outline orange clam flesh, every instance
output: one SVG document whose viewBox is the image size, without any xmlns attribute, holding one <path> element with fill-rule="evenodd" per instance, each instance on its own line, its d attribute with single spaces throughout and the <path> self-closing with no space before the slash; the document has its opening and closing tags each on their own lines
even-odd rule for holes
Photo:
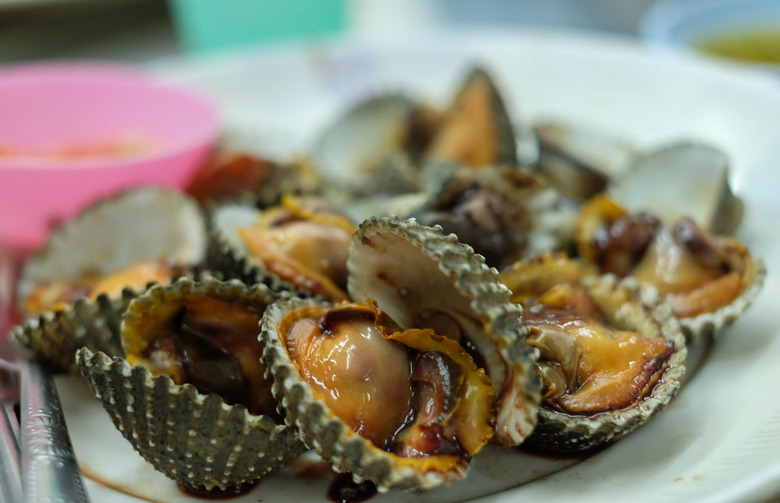
<svg viewBox="0 0 780 503">
<path fill-rule="evenodd" d="M 475 68 L 467 77 L 432 141 L 426 153 L 429 158 L 475 167 L 480 167 L 500 164 L 517 165 L 514 135 L 503 101 L 489 74 L 481 68 Z"/>
<path fill-rule="evenodd" d="M 610 272 L 622 276 L 633 276 L 642 283 L 655 286 L 672 306 L 677 318 L 686 318 L 714 312 L 734 302 L 750 284 L 754 278 L 753 262 L 747 249 L 733 238 L 709 236 L 690 218 L 682 217 L 670 228 L 664 228 L 656 217 L 642 213 L 629 213 L 605 195 L 591 198 L 582 208 L 577 223 L 577 245 L 581 258 L 598 265 L 602 272 Z"/>
<path fill-rule="evenodd" d="M 412 466 L 422 471 L 461 472 L 471 458 L 493 435 L 493 389 L 486 374 L 457 342 L 426 329 L 402 330 L 372 302 L 361 304 L 343 302 L 330 309 L 319 305 L 298 308 L 287 313 L 280 324 L 279 333 L 286 351 L 302 378 L 312 389 L 315 397 L 324 402 L 332 414 L 348 425 L 351 430 L 371 443 L 373 449 L 379 449 L 394 457 L 395 466 Z"/>
<path fill-rule="evenodd" d="M 255 259 L 259 260 L 267 270 L 299 288 L 332 300 L 343 300 L 348 297 L 344 291 L 347 277 L 346 264 L 349 245 L 355 228 L 348 220 L 331 212 L 318 203 L 292 197 L 284 196 L 281 206 L 263 212 L 253 226 L 240 228 L 239 233 Z"/>
<path fill-rule="evenodd" d="M 271 384 L 264 378 L 265 368 L 260 361 L 262 346 L 257 337 L 259 323 L 267 305 L 257 301 L 214 296 L 186 294 L 180 298 L 171 300 L 134 315 L 138 318 L 130 325 L 126 324 L 122 333 L 129 364 L 146 366 L 154 376 L 167 375 L 178 385 L 188 383 L 194 385 L 202 394 L 217 393 L 227 404 L 244 404 L 250 413 L 256 415 L 264 414 L 280 421 L 271 392 Z"/>
<path fill-rule="evenodd" d="M 141 261 L 115 272 L 106 275 L 102 275 L 96 272 L 88 271 L 75 280 L 54 282 L 36 287 L 24 301 L 23 310 L 28 315 L 37 315 L 46 311 L 59 311 L 81 298 L 87 298 L 94 300 L 101 294 L 112 296 L 118 295 L 125 288 L 141 291 L 150 283 L 168 283 L 173 278 L 182 273 L 181 268 L 170 263 L 166 258 L 155 261 Z"/>
<path fill-rule="evenodd" d="M 598 307 L 582 286 L 576 283 L 565 283 L 556 286 L 524 305 L 523 322 L 532 328 L 527 342 L 540 350 L 541 355 L 538 367 L 543 377 L 543 401 L 549 407 L 569 414 L 588 415 L 630 407 L 652 393 L 653 388 L 663 374 L 674 348 L 670 341 L 645 337 L 633 331 L 616 329 L 605 322 Z"/>
</svg>

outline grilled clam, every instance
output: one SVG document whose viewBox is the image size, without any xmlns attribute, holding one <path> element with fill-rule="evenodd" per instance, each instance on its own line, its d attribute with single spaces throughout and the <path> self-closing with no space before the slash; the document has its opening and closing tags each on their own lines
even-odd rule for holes
<svg viewBox="0 0 780 503">
<path fill-rule="evenodd" d="M 691 142 L 682 142 L 665 146 L 637 157 L 630 162 L 621 176 L 616 177 L 608 192 L 609 196 L 618 201 L 632 213 L 647 212 L 657 217 L 667 226 L 672 226 L 680 217 L 687 216 L 706 232 L 720 235 L 732 234 L 741 222 L 744 203 L 732 192 L 729 181 L 729 159 L 724 152 L 707 144 Z"/>
<path fill-rule="evenodd" d="M 578 200 L 584 200 L 606 189 L 612 181 L 618 178 L 629 168 L 632 159 L 636 154 L 635 149 L 624 141 L 580 125 L 549 121 L 534 124 L 533 131 L 538 144 L 539 153 L 535 169 L 554 187 L 567 197 Z"/>
<path fill-rule="evenodd" d="M 348 261 L 348 289 L 352 299 L 361 303 L 374 298 L 380 308 L 403 328 L 429 328 L 460 343 L 486 371 L 496 391 L 494 403 L 497 416 L 495 442 L 518 446 L 534 427 L 538 399 L 538 376 L 531 369 L 537 354 L 524 341 L 526 332 L 518 320 L 520 310 L 509 300 L 510 292 L 499 283 L 496 271 L 485 264 L 483 257 L 474 253 L 472 248 L 460 242 L 454 234 L 445 235 L 440 227 L 426 227 L 412 219 L 374 218 L 363 222 L 353 238 Z"/>
<path fill-rule="evenodd" d="M 72 368 L 75 350 L 84 345 L 115 355 L 119 354 L 118 321 L 129 300 L 151 283 L 166 283 L 179 276 L 196 274 L 193 267 L 203 259 L 206 247 L 206 226 L 204 217 L 194 200 L 177 192 L 155 188 L 145 188 L 126 192 L 98 202 L 86 209 L 74 220 L 65 224 L 50 237 L 45 247 L 34 255 L 23 267 L 17 293 L 17 302 L 23 315 L 37 318 L 15 332 L 15 339 L 55 369 Z"/>
<path fill-rule="evenodd" d="M 593 276 L 589 266 L 557 254 L 549 254 L 524 261 L 502 275 L 502 281 L 513 289 L 514 298 L 523 304 L 523 323 L 531 329 L 527 342 L 541 351 L 537 367 L 543 381 L 543 397 L 539 412 L 539 424 L 527 442 L 548 449 L 565 451 L 590 449 L 621 437 L 638 427 L 666 406 L 679 389 L 684 371 L 687 350 L 681 330 L 668 305 L 663 304 L 660 296 L 643 295 L 633 278 L 620 282 L 615 276 Z"/>
<path fill-rule="evenodd" d="M 497 282 L 496 274 L 469 247 L 458 242 L 455 237 L 410 221 L 389 218 L 364 221 L 354 236 L 350 250 L 348 288 L 354 302 L 332 305 L 310 300 L 297 300 L 271 305 L 263 321 L 264 360 L 274 381 L 273 391 L 286 410 L 286 420 L 298 428 L 305 443 L 340 471 L 352 472 L 354 481 L 371 480 L 382 491 L 391 487 L 427 489 L 463 478 L 471 458 L 492 436 L 501 443 L 518 444 L 534 429 L 539 381 L 531 367 L 535 352 L 525 344 L 517 307 L 509 302 L 509 292 Z"/>
<path fill-rule="evenodd" d="M 196 175 L 185 191 L 203 204 L 228 200 L 241 200 L 262 207 L 278 204 L 283 194 L 300 193 L 311 193 L 318 179 L 306 162 L 279 162 L 240 151 L 223 150 L 211 158 Z"/>
<path fill-rule="evenodd" d="M 348 220 L 341 216 L 327 203 L 320 199 L 285 196 L 280 205 L 261 211 L 249 206 L 230 205 L 217 208 L 212 215 L 214 226 L 207 262 L 210 268 L 222 272 L 228 277 L 234 277 L 251 284 L 259 282 L 268 284 L 272 289 L 302 292 L 335 300 L 346 300 L 346 259 L 350 240 L 355 228 Z"/>
<path fill-rule="evenodd" d="M 673 226 L 666 226 L 654 216 L 646 213 L 631 213 L 606 196 L 595 196 L 584 205 L 578 217 L 575 233 L 579 254 L 584 260 L 596 264 L 602 272 L 614 273 L 620 276 L 633 276 L 643 284 L 651 285 L 660 290 L 672 307 L 687 334 L 694 337 L 717 332 L 728 324 L 733 323 L 752 302 L 762 286 L 766 271 L 763 261 L 752 256 L 747 248 L 734 238 L 708 235 L 691 218 L 683 217 L 676 221 Z"/>
<path fill-rule="evenodd" d="M 496 165 L 516 166 L 518 162 L 515 135 L 512 123 L 503 100 L 492 78 L 484 68 L 476 67 L 470 71 L 455 97 L 440 126 L 425 153 L 425 159 L 478 167 Z"/>
<path fill-rule="evenodd" d="M 561 199 L 555 190 L 547 186 L 540 178 L 525 170 L 505 167 L 484 167 L 479 170 L 461 166 L 429 201 L 411 214 L 426 226 L 441 225 L 445 231 L 455 233 L 461 241 L 471 246 L 486 259 L 488 265 L 501 268 L 518 260 L 526 255 L 559 248 L 570 238 L 575 214 L 561 204 Z"/>
<path fill-rule="evenodd" d="M 347 201 L 375 196 L 379 194 L 398 194 L 418 191 L 420 184 L 419 161 L 421 153 L 427 146 L 433 133 L 440 123 L 440 112 L 410 97 L 399 94 L 385 94 L 362 101 L 347 112 L 318 138 L 313 148 L 312 161 L 330 184 L 325 189 L 330 196 L 339 197 Z"/>
<path fill-rule="evenodd" d="M 122 337 L 126 358 L 108 356 L 82 348 L 77 355 L 79 368 L 117 427 L 138 452 L 158 470 L 187 487 L 226 490 L 254 481 L 300 454 L 304 450 L 293 431 L 282 424 L 260 361 L 262 347 L 258 340 L 259 322 L 268 304 L 282 297 L 261 285 L 249 287 L 237 281 L 223 282 L 211 279 L 201 282 L 182 279 L 168 286 L 156 285 L 130 303 L 122 323 Z"/>
<path fill-rule="evenodd" d="M 426 489 L 464 477 L 470 459 L 493 435 L 492 401 L 493 389 L 485 374 L 459 344 L 430 330 L 402 330 L 374 304 L 342 303 L 332 307 L 312 300 L 298 300 L 273 305 L 264 319 L 262 338 L 267 349 L 263 355 L 275 380 L 274 388 L 287 412 L 287 421 L 298 428 L 304 442 L 340 471 L 353 473 L 355 481 L 372 480 L 382 492 L 390 487 Z"/>
</svg>

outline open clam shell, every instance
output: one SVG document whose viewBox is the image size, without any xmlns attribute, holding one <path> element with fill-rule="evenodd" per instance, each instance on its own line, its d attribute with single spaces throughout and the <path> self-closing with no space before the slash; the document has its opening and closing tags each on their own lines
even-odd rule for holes
<svg viewBox="0 0 780 503">
<path fill-rule="evenodd" d="M 28 317 L 23 325 L 14 329 L 13 336 L 17 343 L 29 350 L 53 370 L 75 370 L 74 358 L 75 350 L 83 346 L 115 356 L 122 355 L 119 339 L 119 319 L 130 301 L 151 283 L 181 276 L 198 276 L 204 274 L 195 267 L 204 257 L 206 245 L 206 221 L 194 200 L 177 192 L 158 188 L 144 188 L 126 192 L 98 202 L 84 210 L 75 220 L 66 223 L 50 237 L 45 247 L 32 256 L 23 268 L 17 294 L 20 311 Z M 38 301 L 53 284 L 55 291 L 64 291 L 67 295 L 55 303 Z M 85 276 L 91 278 L 92 286 L 81 291 Z M 35 304 L 37 309 L 26 308 Z"/>
<path fill-rule="evenodd" d="M 526 329 L 518 322 L 522 310 L 510 301 L 510 292 L 498 282 L 497 272 L 486 265 L 482 257 L 474 253 L 472 248 L 458 241 L 455 235 L 445 235 L 439 227 L 426 227 L 413 220 L 391 218 L 365 220 L 353 238 L 348 263 L 348 289 L 353 300 L 364 302 L 373 297 L 382 309 L 403 328 L 430 328 L 465 345 L 472 345 L 488 374 L 495 389 L 497 420 L 495 442 L 517 446 L 535 427 L 537 405 L 540 399 L 540 383 L 534 367 L 537 352 L 525 343 Z"/>
<path fill-rule="evenodd" d="M 575 216 L 572 210 L 563 205 L 560 195 L 537 176 L 523 169 L 503 167 L 488 167 L 478 168 L 460 167 L 424 205 L 413 212 L 411 216 L 428 226 L 441 225 L 445 231 L 456 234 L 461 241 L 471 246 L 486 259 L 488 265 L 500 268 L 512 263 L 527 255 L 562 248 L 571 238 Z"/>
<path fill-rule="evenodd" d="M 132 365 L 125 359 L 82 348 L 77 355 L 79 368 L 117 427 L 138 452 L 157 469 L 169 477 L 187 486 L 209 490 L 235 488 L 255 480 L 299 455 L 304 449 L 292 429 L 278 423 L 268 414 L 251 415 L 245 405 L 230 405 L 216 393 L 203 394 L 191 383 L 176 384 L 167 374 L 156 375 L 144 365 Z M 154 287 L 132 302 L 123 321 L 123 335 L 134 334 L 129 342 L 123 341 L 131 357 L 138 352 L 138 345 L 150 344 L 171 319 L 175 319 L 182 306 L 192 302 L 196 305 L 206 298 L 228 303 L 238 303 L 262 308 L 281 297 L 261 285 L 249 287 L 237 281 L 223 282 L 212 280 L 199 282 L 183 279 L 171 285 Z"/>
<path fill-rule="evenodd" d="M 145 367 L 132 367 L 123 359 L 109 357 L 101 352 L 94 354 L 87 348 L 81 348 L 77 355 L 78 364 L 96 396 L 100 399 L 115 425 L 139 453 L 159 471 L 186 486 L 210 490 L 235 488 L 258 479 L 270 471 L 297 457 L 304 449 L 291 429 L 276 423 L 267 416 L 252 416 L 241 406 L 229 406 L 217 395 L 200 395 L 192 385 L 177 386 L 168 376 L 153 377 Z"/>
<path fill-rule="evenodd" d="M 536 168 L 549 182 L 565 196 L 573 199 L 584 200 L 606 189 L 611 182 L 623 173 L 636 153 L 634 148 L 618 138 L 614 138 L 594 130 L 578 125 L 550 121 L 534 124 L 533 131 L 538 143 L 539 153 Z"/>
<path fill-rule="evenodd" d="M 303 295 L 316 295 L 335 300 L 346 299 L 346 294 L 343 290 L 346 273 L 346 257 L 350 238 L 355 227 L 326 202 L 316 198 L 300 199 L 284 196 L 281 205 L 261 211 L 249 206 L 231 205 L 216 208 L 212 213 L 212 233 L 208 250 L 207 263 L 210 269 L 221 272 L 225 277 L 239 279 L 249 284 L 264 283 L 272 290 L 293 292 Z"/>
<path fill-rule="evenodd" d="M 173 264 L 187 266 L 199 263 L 204 258 L 207 239 L 205 218 L 197 204 L 192 198 L 177 192 L 160 188 L 144 188 L 128 191 L 100 201 L 88 207 L 74 220 L 66 223 L 51 235 L 46 245 L 31 258 L 23 267 L 17 291 L 18 304 L 23 314 L 28 314 L 24 308 L 36 288 L 60 282 L 77 284 L 86 275 L 105 276 L 122 270 L 140 262 L 165 260 Z"/>
<path fill-rule="evenodd" d="M 735 321 L 750 305 L 762 287 L 767 271 L 762 259 L 753 256 L 747 248 L 734 238 L 710 235 L 688 217 L 679 218 L 673 225 L 667 226 L 653 215 L 630 212 L 605 195 L 597 195 L 584 204 L 578 216 L 575 231 L 578 252 L 581 258 L 599 267 L 601 271 L 634 277 L 644 285 L 653 285 L 665 294 L 685 332 L 692 339 L 717 334 L 721 329 Z"/>
<path fill-rule="evenodd" d="M 616 179 L 609 189 L 609 194 L 633 212 L 646 211 L 658 217 L 667 226 L 673 225 L 679 217 L 688 216 L 708 232 L 725 235 L 734 232 L 742 219 L 744 204 L 731 190 L 729 178 L 729 159 L 725 153 L 707 144 L 691 142 L 682 142 L 663 147 L 636 157 L 621 176 Z"/>
<path fill-rule="evenodd" d="M 239 280 L 247 284 L 264 284 L 274 291 L 299 292 L 295 286 L 270 273 L 260 264 L 251 260 L 247 246 L 239 235 L 238 228 L 247 227 L 254 225 L 261 211 L 253 206 L 230 204 L 214 208 L 210 216 L 212 224 L 207 249 L 206 263 L 208 268 L 221 273 L 227 278 Z"/>
<path fill-rule="evenodd" d="M 341 303 L 335 306 L 311 299 L 294 299 L 277 303 L 269 307 L 263 320 L 262 340 L 264 344 L 263 360 L 274 380 L 273 391 L 285 409 L 287 422 L 297 428 L 303 441 L 338 471 L 351 473 L 355 482 L 372 481 L 381 492 L 393 487 L 423 490 L 460 480 L 465 476 L 471 457 L 482 448 L 493 434 L 491 402 L 494 391 L 483 369 L 478 368 L 469 354 L 454 341 L 428 330 L 414 329 L 403 331 L 374 304 Z"/>
<path fill-rule="evenodd" d="M 680 317 L 679 321 L 685 334 L 694 340 L 701 337 L 718 335 L 722 330 L 737 321 L 753 302 L 762 288 L 766 277 L 767 271 L 764 261 L 751 255 L 748 250 L 734 239 L 723 237 L 713 239 L 722 250 L 729 250 L 732 270 L 739 272 L 741 285 L 739 295 L 729 303 L 711 312 L 707 312 L 694 316 Z"/>
<path fill-rule="evenodd" d="M 16 344 L 31 352 L 36 359 L 55 372 L 63 371 L 70 372 L 78 371 L 74 356 L 79 348 L 86 347 L 95 352 L 102 352 L 110 356 L 124 356 L 120 335 L 120 330 L 122 318 L 132 300 L 145 291 L 145 289 L 124 288 L 119 294 L 100 294 L 95 299 L 81 298 L 54 311 L 47 311 L 36 317 L 30 317 L 22 324 L 12 329 L 11 336 Z M 212 272 L 196 269 L 177 271 L 177 278 L 188 278 L 201 281 L 212 277 Z M 154 284 L 149 282 L 146 288 Z"/>
<path fill-rule="evenodd" d="M 458 164 L 472 166 L 504 165 L 513 166 L 518 165 L 516 140 L 513 124 L 504 102 L 492 77 L 484 68 L 476 67 L 470 71 L 456 94 L 452 104 L 425 154 L 426 159 L 451 162 Z"/>
<path fill-rule="evenodd" d="M 427 130 L 436 124 L 425 126 L 427 122 L 436 122 L 437 112 L 402 94 L 384 94 L 364 100 L 348 111 L 319 137 L 313 149 L 313 162 L 332 187 L 332 191 L 354 198 L 372 197 L 378 193 L 391 194 L 414 192 L 419 188 L 419 170 L 416 165 L 417 150 L 429 141 Z M 426 116 L 430 116 L 430 120 L 424 120 Z"/>
<path fill-rule="evenodd" d="M 95 301 L 80 298 L 73 304 L 56 311 L 46 312 L 36 318 L 30 318 L 20 325 L 13 328 L 11 334 L 15 343 L 32 352 L 36 359 L 42 362 L 52 371 L 76 371 L 77 367 L 74 356 L 79 348 L 84 347 L 113 356 L 122 356 L 124 352 L 121 346 L 120 333 L 121 316 L 138 293 L 126 288 L 119 297 L 110 297 L 101 294 Z"/>
<path fill-rule="evenodd" d="M 610 325 L 623 330 L 630 330 L 648 338 L 663 339 L 672 343 L 674 351 L 667 361 L 667 366 L 651 393 L 629 407 L 607 411 L 585 416 L 560 413 L 544 406 L 539 408 L 539 424 L 529 440 L 529 444 L 557 450 L 583 450 L 596 447 L 606 442 L 619 439 L 645 423 L 653 416 L 665 408 L 680 389 L 685 369 L 687 351 L 683 334 L 668 305 L 664 304 L 661 298 L 641 293 L 639 285 L 631 279 L 620 281 L 613 276 L 608 276 L 586 278 L 583 283 L 590 296 L 596 303 Z"/>
</svg>

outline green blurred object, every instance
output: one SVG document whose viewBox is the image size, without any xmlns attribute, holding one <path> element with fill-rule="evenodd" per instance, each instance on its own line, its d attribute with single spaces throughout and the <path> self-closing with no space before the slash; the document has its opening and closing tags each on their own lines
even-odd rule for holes
<svg viewBox="0 0 780 503">
<path fill-rule="evenodd" d="M 170 8 L 177 31 L 185 49 L 195 52 L 203 52 L 221 48 L 283 40 L 316 38 L 341 32 L 346 25 L 346 0 L 170 0 Z"/>
</svg>

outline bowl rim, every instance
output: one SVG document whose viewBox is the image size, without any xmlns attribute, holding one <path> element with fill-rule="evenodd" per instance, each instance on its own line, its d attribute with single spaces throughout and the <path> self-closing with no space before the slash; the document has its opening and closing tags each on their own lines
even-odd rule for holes
<svg viewBox="0 0 780 503">
<path fill-rule="evenodd" d="M 679 28 L 686 25 L 711 13 L 726 12 L 737 9 L 743 13 L 755 12 L 756 21 L 762 20 L 761 15 L 764 6 L 772 6 L 777 8 L 780 4 L 772 0 L 659 0 L 654 2 L 641 18 L 638 27 L 638 33 L 641 39 L 648 43 L 656 45 L 690 48 L 690 44 L 678 34 Z M 723 28 L 727 29 L 728 25 L 724 24 Z M 708 29 L 703 31 L 712 31 Z"/>
<path fill-rule="evenodd" d="M 195 126 L 189 129 L 184 138 L 171 142 L 165 142 L 150 151 L 124 157 L 101 156 L 78 159 L 57 160 L 48 157 L 18 156 L 0 157 L 0 170 L 53 170 L 60 171 L 64 169 L 93 170 L 113 169 L 132 166 L 148 162 L 177 157 L 202 148 L 210 148 L 218 141 L 223 121 L 220 111 L 215 103 L 206 96 L 190 88 L 159 81 L 151 75 L 147 76 L 140 72 L 136 75 L 100 75 L 89 73 L 64 73 L 34 72 L 27 75 L 15 70 L 9 72 L 8 78 L 4 78 L 0 69 L 0 91 L 10 88 L 35 86 L 46 87 L 57 84 L 99 86 L 130 89 L 167 94 L 183 101 L 187 107 L 197 107 L 204 118 Z"/>
</svg>

